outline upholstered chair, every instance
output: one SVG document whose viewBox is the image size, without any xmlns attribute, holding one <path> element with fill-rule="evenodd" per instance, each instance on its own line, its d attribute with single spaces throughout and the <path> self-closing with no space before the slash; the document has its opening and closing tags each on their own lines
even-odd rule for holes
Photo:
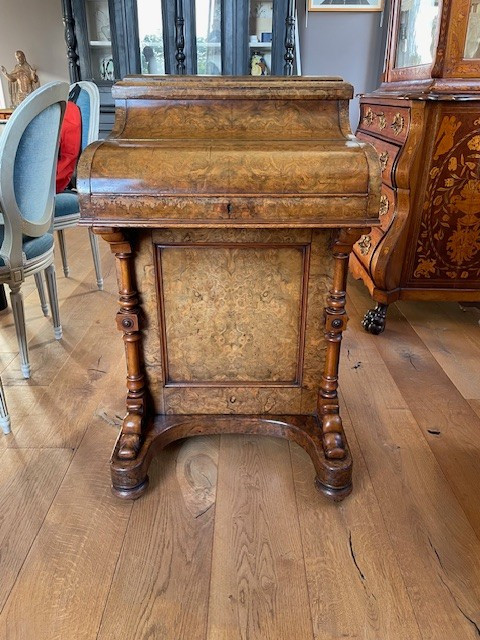
<svg viewBox="0 0 480 640">
<path fill-rule="evenodd" d="M 4 392 L 3 385 L 0 378 L 0 427 L 5 435 L 6 434 L 10 433 L 10 419 L 7 408 Z"/>
<path fill-rule="evenodd" d="M 77 83 L 81 89 L 76 103 L 81 112 L 82 126 L 81 150 L 94 141 L 98 139 L 100 101 L 98 88 L 93 82 L 81 81 Z M 56 195 L 54 223 L 54 229 L 57 233 L 64 274 L 68 278 L 69 272 L 64 233 L 65 229 L 76 226 L 80 217 L 80 213 L 78 196 L 75 191 L 68 190 Z M 98 242 L 98 238 L 89 229 L 89 236 L 96 276 L 97 285 L 99 289 L 103 289 L 103 282 Z M 71 85 L 71 89 L 76 85 Z"/>
<path fill-rule="evenodd" d="M 7 122 L 0 138 L 0 210 L 3 216 L 3 221 L 0 227 L 0 283 L 8 284 L 20 354 L 21 368 L 24 378 L 29 378 L 31 370 L 28 356 L 24 309 L 21 287 L 26 277 L 44 271 L 52 312 L 55 338 L 60 339 L 62 335 L 57 296 L 54 261 L 53 221 L 56 167 L 60 128 L 68 95 L 68 83 L 51 82 L 38 89 L 25 99 Z"/>
</svg>

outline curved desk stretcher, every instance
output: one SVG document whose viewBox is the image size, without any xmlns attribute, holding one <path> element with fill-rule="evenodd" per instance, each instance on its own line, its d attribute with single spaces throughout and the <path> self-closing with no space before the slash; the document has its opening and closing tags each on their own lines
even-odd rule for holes
<svg viewBox="0 0 480 640">
<path fill-rule="evenodd" d="M 348 104 L 353 88 L 338 78 L 133 77 L 115 85 L 116 121 L 111 137 L 87 147 L 78 170 L 82 222 L 107 241 L 116 257 L 120 294 L 117 327 L 123 334 L 127 358 L 127 412 L 111 461 L 113 491 L 119 497 L 138 498 L 148 486 L 147 470 L 153 455 L 172 441 L 199 434 L 256 433 L 293 439 L 308 451 L 315 467 L 319 490 L 338 501 L 351 491 L 351 460 L 340 417 L 337 393 L 340 341 L 346 325 L 345 296 L 348 257 L 354 243 L 378 222 L 380 191 L 380 162 L 372 146 L 353 137 L 348 124 Z"/>
</svg>

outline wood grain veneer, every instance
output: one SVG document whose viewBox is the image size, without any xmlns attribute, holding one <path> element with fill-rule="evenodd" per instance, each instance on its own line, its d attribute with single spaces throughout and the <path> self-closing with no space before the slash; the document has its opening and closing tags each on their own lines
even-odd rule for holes
<svg viewBox="0 0 480 640">
<path fill-rule="evenodd" d="M 111 460 L 115 495 L 134 498 L 146 491 L 148 466 L 153 455 L 171 441 L 193 435 L 217 433 L 265 433 L 298 441 L 308 451 L 316 467 L 318 487 L 328 496 L 340 500 L 351 491 L 351 459 L 340 419 L 337 393 L 340 341 L 346 325 L 345 294 L 348 256 L 356 239 L 379 223 L 380 167 L 374 148 L 352 136 L 348 123 L 348 103 L 353 89 L 338 78 L 306 78 L 282 79 L 168 77 L 131 77 L 115 85 L 116 123 L 111 138 L 88 147 L 78 167 L 82 221 L 105 238 L 116 256 L 120 295 L 117 325 L 123 334 L 127 359 L 127 413 Z"/>
</svg>

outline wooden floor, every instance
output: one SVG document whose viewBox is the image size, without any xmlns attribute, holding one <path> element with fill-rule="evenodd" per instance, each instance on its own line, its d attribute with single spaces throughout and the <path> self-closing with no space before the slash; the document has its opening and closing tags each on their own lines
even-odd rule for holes
<svg viewBox="0 0 480 640">
<path fill-rule="evenodd" d="M 96 291 L 86 230 L 67 232 L 72 278 L 66 280 L 57 266 L 64 339 L 56 343 L 49 319 L 43 318 L 32 281 L 24 287 L 32 373 L 30 382 L 21 378 L 11 313 L 0 318 L 1 372 L 12 420 L 12 435 L 0 437 L 0 639 L 5 640 L 336 640 L 342 638 L 377 640 L 472 640 L 480 636 L 480 329 L 475 311 L 462 312 L 456 304 L 403 303 L 390 307 L 387 331 L 380 337 L 369 336 L 360 327 L 360 318 L 370 303 L 361 284 L 352 283 L 348 309 L 351 321 L 344 341 L 341 385 L 343 417 L 355 463 L 353 494 L 340 506 L 323 499 L 313 487 L 314 472 L 308 456 L 297 446 L 269 438 L 228 436 L 195 439 L 172 446 L 151 465 L 151 490 L 137 503 L 121 502 L 110 495 L 108 461 L 123 410 L 124 376 L 122 342 L 115 328 L 116 291 L 112 258 L 102 247 L 106 291 Z"/>
</svg>

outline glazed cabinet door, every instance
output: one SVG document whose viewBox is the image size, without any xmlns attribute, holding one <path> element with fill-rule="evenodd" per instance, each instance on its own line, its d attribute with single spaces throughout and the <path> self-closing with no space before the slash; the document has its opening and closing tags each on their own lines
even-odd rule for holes
<svg viewBox="0 0 480 640">
<path fill-rule="evenodd" d="M 170 73 L 208 75 L 293 75 L 296 69 L 295 52 L 295 2 L 290 0 L 177 0 L 170 3 L 164 2 L 165 46 L 165 69 Z"/>
</svg>

